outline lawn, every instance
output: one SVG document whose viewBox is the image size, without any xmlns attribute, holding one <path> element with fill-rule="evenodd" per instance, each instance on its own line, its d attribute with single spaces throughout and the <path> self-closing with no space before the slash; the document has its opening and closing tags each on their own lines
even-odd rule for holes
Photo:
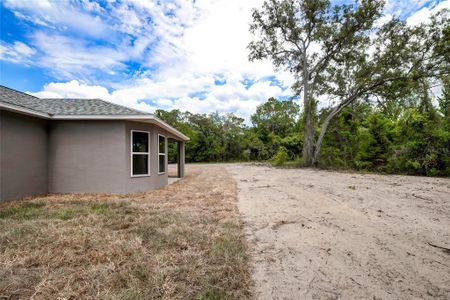
<svg viewBox="0 0 450 300">
<path fill-rule="evenodd" d="M 53 195 L 0 205 L 0 299 L 32 298 L 39 299 L 62 299 L 89 298 L 112 299 L 236 299 L 249 298 L 251 286 L 246 245 L 241 221 L 237 210 L 236 185 L 222 166 L 212 166 L 207 169 L 194 167 L 189 168 L 187 177 L 163 189 L 144 193 L 123 196 L 102 194 Z"/>
</svg>

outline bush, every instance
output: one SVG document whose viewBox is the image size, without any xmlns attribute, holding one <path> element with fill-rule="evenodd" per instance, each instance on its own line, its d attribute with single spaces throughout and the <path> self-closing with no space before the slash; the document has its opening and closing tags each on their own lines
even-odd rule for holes
<svg viewBox="0 0 450 300">
<path fill-rule="evenodd" d="M 273 165 L 280 166 L 284 164 L 289 158 L 289 156 L 286 148 L 282 146 L 280 146 L 277 151 L 275 155 L 273 156 L 271 160 L 273 164 Z"/>
</svg>

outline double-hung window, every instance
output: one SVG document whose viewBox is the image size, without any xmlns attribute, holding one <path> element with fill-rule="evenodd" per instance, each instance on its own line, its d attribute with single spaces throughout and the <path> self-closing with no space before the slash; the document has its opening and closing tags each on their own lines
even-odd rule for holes
<svg viewBox="0 0 450 300">
<path fill-rule="evenodd" d="M 158 156 L 159 162 L 159 174 L 162 174 L 166 172 L 166 137 L 162 135 L 158 135 L 159 147 L 158 146 L 159 152 Z"/>
<path fill-rule="evenodd" d="M 146 131 L 142 131 L 132 130 L 131 133 L 131 176 L 135 177 L 142 176 L 150 176 L 150 133 Z"/>
</svg>

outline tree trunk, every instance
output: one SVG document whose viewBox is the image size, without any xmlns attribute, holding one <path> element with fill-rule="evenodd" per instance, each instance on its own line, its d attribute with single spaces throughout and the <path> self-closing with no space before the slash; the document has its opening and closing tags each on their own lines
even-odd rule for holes
<svg viewBox="0 0 450 300">
<path fill-rule="evenodd" d="M 322 125 L 320 134 L 315 145 L 314 155 L 312 161 L 313 166 L 317 165 L 319 159 L 321 146 L 324 137 L 330 122 L 334 116 L 338 113 L 337 106 L 336 109 L 331 112 L 327 117 Z"/>
<path fill-rule="evenodd" d="M 315 129 L 313 119 L 315 113 L 313 100 L 309 97 L 309 78 L 308 65 L 306 55 L 304 51 L 303 60 L 303 83 L 304 117 L 304 122 L 305 126 L 304 131 L 303 157 L 305 166 L 313 166 L 314 145 L 315 133 Z"/>
<path fill-rule="evenodd" d="M 335 107 L 326 118 L 323 123 L 321 127 L 321 131 L 315 145 L 314 153 L 312 161 L 312 165 L 316 166 L 319 160 L 320 152 L 320 151 L 323 140 L 324 137 L 327 131 L 329 124 L 334 117 L 345 107 L 349 105 L 351 103 L 356 99 L 356 96 L 352 96 L 341 102 L 341 104 Z"/>
</svg>

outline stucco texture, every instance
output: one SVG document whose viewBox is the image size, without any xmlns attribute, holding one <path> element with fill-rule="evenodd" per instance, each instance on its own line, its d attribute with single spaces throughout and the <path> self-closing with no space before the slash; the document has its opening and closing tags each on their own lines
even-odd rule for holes
<svg viewBox="0 0 450 300">
<path fill-rule="evenodd" d="M 159 159 L 158 154 L 158 135 L 162 135 L 168 138 L 173 138 L 170 133 L 156 125 L 147 123 L 118 120 L 74 120 L 48 121 L 2 110 L 0 123 L 1 143 L 0 201 L 10 200 L 47 193 L 130 193 L 141 192 L 162 187 L 168 184 L 168 164 L 166 155 L 164 164 L 166 172 L 162 173 L 158 172 Z M 132 177 L 131 172 L 131 130 L 149 131 L 150 135 L 150 176 Z M 167 155 L 167 142 L 165 151 Z"/>
<path fill-rule="evenodd" d="M 169 135 L 165 131 L 155 125 L 135 122 L 117 121 L 55 121 L 51 123 L 49 134 L 49 193 L 98 192 L 129 193 L 144 191 L 165 186 L 168 182 L 167 171 L 163 174 L 158 174 L 158 134 Z M 150 176 L 131 177 L 131 130 L 150 131 Z"/>
<path fill-rule="evenodd" d="M 48 145 L 47 135 L 48 121 L 2 110 L 0 110 L 0 201 L 4 201 L 48 193 L 47 169 Z"/>
</svg>

